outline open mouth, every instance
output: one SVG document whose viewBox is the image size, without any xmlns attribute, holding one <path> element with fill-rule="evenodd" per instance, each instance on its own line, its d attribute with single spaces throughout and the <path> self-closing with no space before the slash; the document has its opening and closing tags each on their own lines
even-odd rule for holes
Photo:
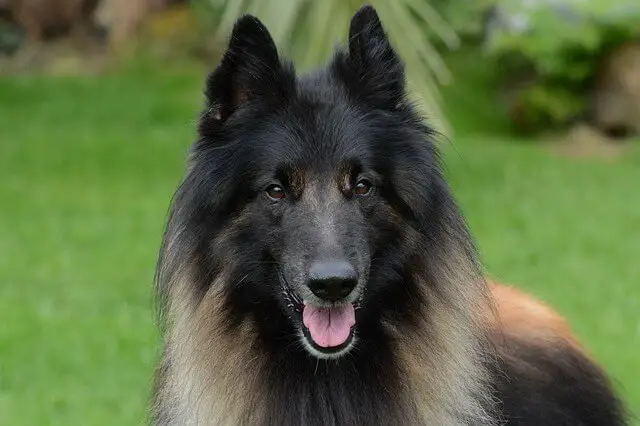
<svg viewBox="0 0 640 426">
<path fill-rule="evenodd" d="M 348 303 L 330 307 L 318 307 L 308 303 L 304 305 L 302 316 L 303 320 L 303 333 L 308 342 L 316 350 L 322 353 L 330 354 L 339 352 L 348 347 L 352 340 L 354 335 L 355 317 L 355 308 L 353 304 Z"/>
<path fill-rule="evenodd" d="M 329 356 L 337 354 L 349 347 L 354 338 L 354 330 L 356 322 L 355 312 L 359 307 L 359 303 L 342 303 L 329 306 L 317 306 L 309 302 L 301 300 L 299 296 L 291 290 L 282 277 L 283 293 L 287 302 L 287 306 L 297 315 L 301 323 L 302 333 L 306 342 L 315 352 Z"/>
</svg>

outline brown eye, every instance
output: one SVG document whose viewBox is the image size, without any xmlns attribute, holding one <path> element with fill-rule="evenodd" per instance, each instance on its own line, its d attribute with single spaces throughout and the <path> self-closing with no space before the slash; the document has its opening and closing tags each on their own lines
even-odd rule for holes
<svg viewBox="0 0 640 426">
<path fill-rule="evenodd" d="M 284 189 L 281 186 L 277 185 L 270 185 L 266 190 L 267 195 L 273 200 L 277 201 L 285 198 L 286 196 Z"/>
<path fill-rule="evenodd" d="M 354 189 L 354 194 L 358 196 L 364 196 L 369 195 L 370 191 L 371 193 L 372 185 L 370 181 L 364 179 L 359 181 L 358 182 Z"/>
</svg>

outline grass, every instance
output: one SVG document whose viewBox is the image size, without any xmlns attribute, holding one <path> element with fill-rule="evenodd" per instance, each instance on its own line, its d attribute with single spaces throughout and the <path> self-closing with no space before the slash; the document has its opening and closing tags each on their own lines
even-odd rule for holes
<svg viewBox="0 0 640 426">
<path fill-rule="evenodd" d="M 64 78 L 16 77 L 0 81 L 0 221 L 3 225 L 0 244 L 0 425 L 142 425 L 157 351 L 151 288 L 155 260 L 169 200 L 182 172 L 184 154 L 194 135 L 194 118 L 199 107 L 201 75 L 188 70 L 165 69 L 161 72 L 144 66 L 116 75 L 97 78 Z M 458 109 L 465 112 L 451 118 L 461 129 L 452 146 L 446 146 L 447 172 L 476 235 L 488 270 L 498 278 L 521 286 L 557 307 L 570 321 L 591 352 L 610 371 L 632 408 L 640 409 L 640 299 L 639 274 L 640 239 L 634 237 L 640 224 L 640 156 L 637 150 L 613 164 L 592 160 L 576 161 L 556 157 L 533 145 L 468 131 L 487 108 L 471 101 Z M 463 103 L 459 91 L 449 97 Z"/>
</svg>

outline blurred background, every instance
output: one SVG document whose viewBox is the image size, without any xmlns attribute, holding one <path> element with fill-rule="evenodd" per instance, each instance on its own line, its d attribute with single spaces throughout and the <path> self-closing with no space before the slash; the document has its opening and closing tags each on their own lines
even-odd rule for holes
<svg viewBox="0 0 640 426">
<path fill-rule="evenodd" d="M 349 0 L 0 0 L 0 337 L 0 425 L 143 425 L 159 338 L 153 322 L 152 279 L 169 201 L 182 175 L 186 150 L 194 138 L 205 73 L 216 65 L 235 18 L 248 10 L 265 21 L 282 50 L 293 57 L 300 71 L 325 62 L 336 43 L 345 41 L 349 19 L 362 2 Z M 448 175 L 475 234 L 489 275 L 527 290 L 560 310 L 595 357 L 607 368 L 632 410 L 640 410 L 640 79 L 640 3 L 636 0 L 371 0 L 407 66 L 413 97 L 439 132 Z"/>
</svg>

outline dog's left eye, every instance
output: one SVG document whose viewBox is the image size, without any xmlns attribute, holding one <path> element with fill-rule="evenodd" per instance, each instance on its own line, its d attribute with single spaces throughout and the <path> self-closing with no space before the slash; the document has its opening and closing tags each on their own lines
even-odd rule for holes
<svg viewBox="0 0 640 426">
<path fill-rule="evenodd" d="M 277 185 L 270 185 L 266 190 L 266 192 L 270 199 L 277 201 L 285 198 L 286 194 L 284 190 L 281 186 Z"/>
<path fill-rule="evenodd" d="M 363 180 L 358 181 L 354 188 L 354 194 L 357 196 L 366 196 L 370 194 L 372 189 L 372 185 L 371 182 L 365 179 L 361 179 Z"/>
</svg>

